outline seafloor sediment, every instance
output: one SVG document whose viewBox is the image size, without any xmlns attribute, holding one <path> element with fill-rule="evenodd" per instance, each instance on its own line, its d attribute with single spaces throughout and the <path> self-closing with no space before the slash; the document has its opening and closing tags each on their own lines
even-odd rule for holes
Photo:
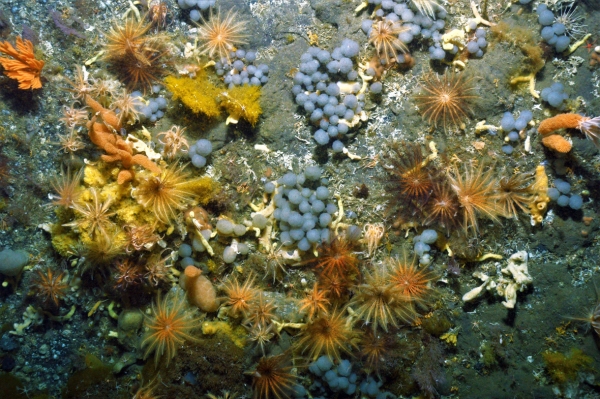
<svg viewBox="0 0 600 399">
<path fill-rule="evenodd" d="M 496 398 L 599 397 L 598 296 L 598 200 L 600 196 L 600 130 L 594 117 L 600 115 L 600 47 L 600 7 L 593 0 L 470 1 L 382 0 L 363 4 L 351 1 L 217 0 L 210 10 L 176 1 L 0 1 L 0 142 L 0 396 L 8 398 L 305 398 L 421 397 Z M 541 121 L 565 113 L 585 123 L 543 134 L 537 130 Z M 34 51 L 8 52 L 6 42 L 14 45 L 19 37 L 30 41 Z M 222 28 L 225 42 L 222 48 L 210 28 Z"/>
</svg>

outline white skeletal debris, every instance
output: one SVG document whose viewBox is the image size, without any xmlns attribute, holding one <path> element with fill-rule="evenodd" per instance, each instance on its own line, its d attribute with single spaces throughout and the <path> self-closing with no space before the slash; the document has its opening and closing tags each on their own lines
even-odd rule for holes
<svg viewBox="0 0 600 399">
<path fill-rule="evenodd" d="M 496 287 L 496 283 L 486 274 L 482 272 L 478 271 L 474 273 L 473 272 L 473 276 L 483 281 L 483 283 L 479 286 L 474 288 L 462 296 L 463 301 L 468 302 L 482 295 L 486 291 L 491 290 Z"/>
<path fill-rule="evenodd" d="M 510 309 L 514 308 L 517 298 L 517 293 L 525 290 L 527 286 L 534 281 L 528 271 L 528 253 L 525 251 L 519 251 L 511 256 L 508 260 L 507 266 L 501 270 L 502 273 L 496 280 L 484 273 L 479 271 L 473 273 L 473 276 L 481 280 L 482 284 L 472 289 L 463 295 L 462 299 L 466 302 L 471 301 L 480 296 L 487 291 L 491 291 L 495 288 L 498 295 L 502 296 L 506 299 L 502 303 L 505 307 Z"/>
<path fill-rule="evenodd" d="M 514 308 L 517 298 L 517 292 L 521 292 L 525 290 L 527 286 L 533 282 L 533 280 L 528 270 L 528 255 L 526 251 L 520 251 L 509 257 L 507 267 L 502 269 L 503 276 L 500 279 L 497 286 L 497 292 L 505 297 L 505 301 L 501 302 L 504 306 L 510 309 Z"/>
</svg>

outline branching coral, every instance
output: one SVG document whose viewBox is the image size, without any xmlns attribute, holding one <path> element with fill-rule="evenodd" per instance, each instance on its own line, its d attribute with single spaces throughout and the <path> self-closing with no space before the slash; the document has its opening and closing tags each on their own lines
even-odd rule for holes
<svg viewBox="0 0 600 399">
<path fill-rule="evenodd" d="M 36 59 L 33 50 L 33 45 L 31 41 L 17 37 L 16 40 L 16 49 L 7 41 L 0 43 L 0 53 L 3 53 L 13 58 L 0 57 L 0 63 L 4 69 L 4 74 L 10 78 L 19 81 L 19 89 L 25 90 L 30 89 L 38 89 L 42 87 L 41 78 L 41 71 L 45 63 Z"/>
</svg>

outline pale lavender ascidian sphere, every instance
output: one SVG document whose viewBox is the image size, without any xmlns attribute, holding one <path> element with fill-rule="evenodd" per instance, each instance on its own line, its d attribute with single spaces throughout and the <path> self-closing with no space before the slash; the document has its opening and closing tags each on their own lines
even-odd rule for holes
<svg viewBox="0 0 600 399">
<path fill-rule="evenodd" d="M 211 154 L 212 150 L 212 144 L 209 140 L 205 139 L 200 139 L 190 147 L 189 150 L 189 155 L 192 163 L 195 167 L 200 168 L 205 167 L 207 160 L 206 158 Z"/>
</svg>

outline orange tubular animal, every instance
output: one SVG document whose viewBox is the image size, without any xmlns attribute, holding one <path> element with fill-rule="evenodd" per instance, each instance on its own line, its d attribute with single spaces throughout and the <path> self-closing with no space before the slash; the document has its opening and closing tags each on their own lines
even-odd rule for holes
<svg viewBox="0 0 600 399">
<path fill-rule="evenodd" d="M 552 134 L 542 138 L 542 144 L 548 148 L 555 151 L 562 153 L 567 153 L 572 149 L 572 144 L 563 137 L 556 134 Z"/>
<path fill-rule="evenodd" d="M 204 312 L 213 312 L 217 310 L 219 306 L 219 302 L 216 297 L 216 292 L 214 287 L 210 281 L 203 275 L 201 270 L 191 265 L 186 267 L 183 274 L 180 277 L 180 285 L 186 292 L 188 300 L 190 304 L 199 308 Z"/>
<path fill-rule="evenodd" d="M 571 113 L 565 114 L 560 114 L 550 118 L 543 120 L 540 124 L 538 128 L 538 132 L 543 135 L 546 135 L 552 132 L 561 128 L 578 128 L 581 122 L 585 120 L 586 118 L 580 115 Z"/>
</svg>

